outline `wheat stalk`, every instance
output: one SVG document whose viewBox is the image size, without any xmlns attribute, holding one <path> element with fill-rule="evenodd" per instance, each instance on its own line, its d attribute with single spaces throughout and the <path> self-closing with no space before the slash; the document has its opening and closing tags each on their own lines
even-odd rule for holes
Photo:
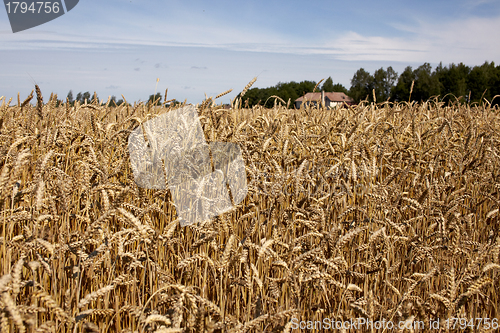
<svg viewBox="0 0 500 333">
<path fill-rule="evenodd" d="M 224 96 L 232 92 L 233 89 L 228 89 L 230 90 L 227 90 L 217 95 L 216 96 L 214 99 L 214 100 Z"/>
<path fill-rule="evenodd" d="M 243 97 L 246 93 L 252 86 L 256 81 L 257 79 L 257 77 L 254 77 L 244 88 L 240 94 L 240 97 Z"/>
<path fill-rule="evenodd" d="M 258 106 L 248 109 L 240 105 L 243 93 L 232 102 L 238 107 L 228 113 L 208 102 L 198 111 L 203 130 L 210 140 L 227 141 L 239 144 L 245 165 L 247 191 L 245 199 L 232 210 L 199 224 L 180 227 L 170 191 L 139 188 L 131 168 L 127 139 L 134 127 L 171 109 L 167 107 L 149 108 L 144 103 L 124 104 L 115 108 L 94 103 L 57 106 L 55 93 L 45 107 L 41 101 L 34 107 L 20 99 L 11 107 L 4 98 L 0 111 L 0 174 L 0 309 L 0 330 L 55 331 L 61 326 L 66 330 L 129 331 L 147 329 L 154 331 L 291 331 L 290 318 L 323 318 L 331 314 L 346 321 L 361 316 L 372 319 L 428 322 L 429 318 L 461 317 L 465 311 L 488 318 L 500 304 L 495 294 L 500 264 L 500 239 L 496 234 L 500 184 L 495 177 L 500 158 L 500 117 L 491 104 L 480 106 L 445 103 L 437 99 L 421 103 L 378 103 L 354 105 L 336 110 L 316 109 L 292 109 L 277 97 L 273 108 Z M 206 200 L 208 208 L 218 200 Z M 36 116 L 42 104 L 42 117 Z M 197 160 L 185 164 L 192 168 Z"/>
</svg>

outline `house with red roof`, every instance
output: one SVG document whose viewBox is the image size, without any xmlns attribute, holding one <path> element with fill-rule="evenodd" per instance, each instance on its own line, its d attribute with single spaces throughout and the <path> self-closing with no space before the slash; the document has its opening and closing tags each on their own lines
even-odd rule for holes
<svg viewBox="0 0 500 333">
<path fill-rule="evenodd" d="M 307 93 L 303 96 L 295 100 L 295 107 L 299 109 L 302 104 L 303 103 L 317 105 L 322 105 L 332 108 L 339 107 L 343 105 L 351 105 L 355 104 L 355 101 L 344 93 L 342 92 L 326 92 L 322 91 L 324 92 Z"/>
</svg>

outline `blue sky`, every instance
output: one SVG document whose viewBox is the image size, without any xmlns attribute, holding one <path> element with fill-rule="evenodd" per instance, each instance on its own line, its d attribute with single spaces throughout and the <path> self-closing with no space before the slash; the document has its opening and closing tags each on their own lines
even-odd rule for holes
<svg viewBox="0 0 500 333">
<path fill-rule="evenodd" d="M 316 81 L 331 76 L 333 81 L 349 88 L 351 79 L 356 70 L 362 67 L 373 73 L 377 68 L 391 66 L 400 74 L 408 64 L 414 68 L 428 61 L 434 68 L 441 61 L 445 64 L 462 62 L 472 67 L 491 60 L 500 65 L 500 0 L 418 1 L 297 1 L 222 1 L 90 0 L 80 0 L 79 4 L 67 14 L 45 24 L 17 33 L 12 33 L 6 11 L 0 8 L 0 96 L 15 97 L 20 91 L 22 100 L 32 91 L 34 78 L 46 96 L 53 92 L 64 98 L 70 89 L 74 92 L 96 91 L 100 98 L 124 95 L 128 101 L 146 100 L 155 91 L 156 79 L 160 78 L 157 91 L 163 93 L 168 87 L 168 97 L 199 104 L 205 98 L 232 88 L 233 92 L 219 101 L 227 103 L 254 77 L 259 76 L 254 87 L 267 87 L 281 82 L 311 80 Z"/>
</svg>

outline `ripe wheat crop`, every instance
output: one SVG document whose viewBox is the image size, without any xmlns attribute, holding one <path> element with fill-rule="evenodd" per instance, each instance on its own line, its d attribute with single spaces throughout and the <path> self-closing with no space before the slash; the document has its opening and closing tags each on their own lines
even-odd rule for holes
<svg viewBox="0 0 500 333">
<path fill-rule="evenodd" d="M 248 197 L 232 211 L 200 224 L 180 228 L 168 190 L 145 190 L 135 185 L 126 144 L 129 133 L 143 122 L 172 109 L 142 103 L 114 108 L 97 104 L 56 105 L 56 95 L 45 104 L 37 86 L 37 106 L 30 105 L 33 95 L 13 106 L 3 98 L 0 115 L 0 332 L 291 332 L 291 319 L 308 320 L 366 318 L 372 320 L 427 321 L 439 318 L 499 318 L 500 220 L 500 119 L 498 110 L 487 105 L 443 104 L 437 99 L 423 103 L 365 104 L 332 110 L 313 108 L 289 109 L 276 98 L 275 108 L 242 108 L 240 99 L 228 110 L 210 101 L 197 108 L 207 141 L 229 141 L 240 145 L 246 165 Z"/>
</svg>

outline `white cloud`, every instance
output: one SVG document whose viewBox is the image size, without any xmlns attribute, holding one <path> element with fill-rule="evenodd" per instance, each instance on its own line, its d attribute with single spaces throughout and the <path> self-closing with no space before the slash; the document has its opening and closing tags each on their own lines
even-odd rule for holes
<svg viewBox="0 0 500 333">
<path fill-rule="evenodd" d="M 413 32 L 417 37 L 426 47 L 426 51 L 423 55 L 428 62 L 436 62 L 443 61 L 444 63 L 455 62 L 463 62 L 469 64 L 478 64 L 488 60 L 498 59 L 500 56 L 500 47 L 497 41 L 498 36 L 497 31 L 500 31 L 500 16 L 492 18 L 483 18 L 475 17 L 464 19 L 459 19 L 447 22 L 420 22 L 419 27 Z"/>
<path fill-rule="evenodd" d="M 486 4 L 494 3 L 498 0 L 471 0 L 467 1 L 461 6 L 467 10 L 470 10 Z"/>
<path fill-rule="evenodd" d="M 500 47 L 496 41 L 496 32 L 500 30 L 500 17 L 488 18 L 473 17 L 462 19 L 446 20 L 439 22 L 420 20 L 412 25 L 393 25 L 397 30 L 403 31 L 406 37 L 396 36 L 367 36 L 355 31 L 331 32 L 332 38 L 325 31 L 319 38 L 304 40 L 276 32 L 250 31 L 234 28 L 229 29 L 221 23 L 211 26 L 191 25 L 171 26 L 167 23 L 153 31 L 139 28 L 125 36 L 110 39 L 106 37 L 114 28 L 95 27 L 80 36 L 63 32 L 57 33 L 53 31 L 28 31 L 24 33 L 0 35 L 0 49 L 79 49 L 126 48 L 132 46 L 159 46 L 204 47 L 229 50 L 310 55 L 330 55 L 338 60 L 360 61 L 432 62 L 461 62 L 473 64 L 481 63 L 486 60 L 492 60 L 500 58 Z"/>
<path fill-rule="evenodd" d="M 322 50 L 310 50 L 314 53 L 330 53 L 343 60 L 368 61 L 381 61 L 416 62 L 426 62 L 437 63 L 441 61 L 446 64 L 453 62 L 462 62 L 473 65 L 482 63 L 487 60 L 491 61 L 500 57 L 500 47 L 496 40 L 495 32 L 500 31 L 500 17 L 490 18 L 474 18 L 460 19 L 444 22 L 435 22 L 419 21 L 413 26 L 396 26 L 401 30 L 411 34 L 407 37 L 364 36 L 355 32 L 349 32 L 340 37 L 332 39 L 328 44 L 333 47 Z"/>
<path fill-rule="evenodd" d="M 427 46 L 421 41 L 416 40 L 412 41 L 397 37 L 363 36 L 355 32 L 351 31 L 333 40 L 329 43 L 332 47 L 326 50 L 325 53 L 330 53 L 336 56 L 336 58 L 343 60 L 360 61 L 402 61 L 413 62 L 418 61 L 422 58 L 422 54 L 427 51 Z"/>
</svg>

